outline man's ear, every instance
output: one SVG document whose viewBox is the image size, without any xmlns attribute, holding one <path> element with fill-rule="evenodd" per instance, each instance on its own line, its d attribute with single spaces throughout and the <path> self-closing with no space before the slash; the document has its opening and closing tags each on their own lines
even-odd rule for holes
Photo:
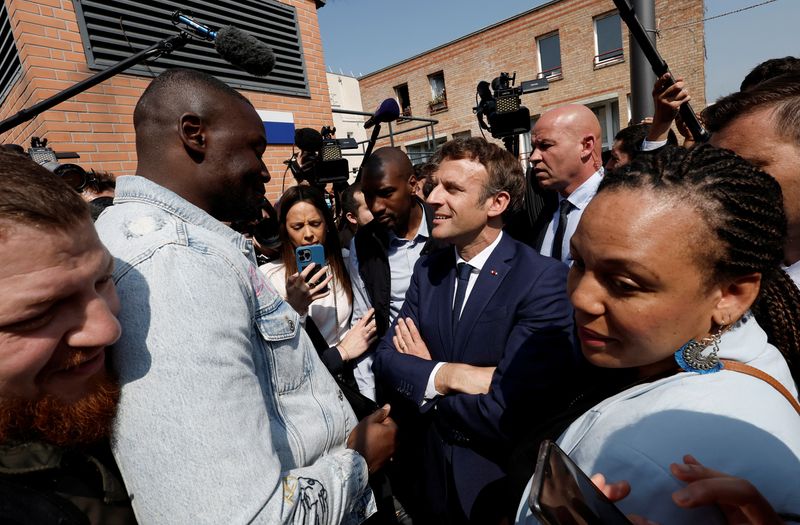
<svg viewBox="0 0 800 525">
<path fill-rule="evenodd" d="M 207 144 L 206 137 L 206 128 L 200 116 L 192 113 L 185 113 L 180 117 L 179 132 L 181 140 L 187 150 L 194 156 L 199 155 L 201 156 L 205 154 Z"/>
<path fill-rule="evenodd" d="M 581 155 L 583 158 L 587 159 L 593 155 L 595 147 L 596 140 L 594 136 L 589 133 L 582 138 L 581 142 L 582 146 Z"/>
<path fill-rule="evenodd" d="M 743 276 L 737 277 L 721 285 L 719 289 L 720 295 L 716 305 L 712 314 L 712 320 L 718 325 L 728 325 L 738 320 L 751 306 L 755 301 L 760 290 L 761 282 L 761 273 L 752 273 Z"/>
<path fill-rule="evenodd" d="M 345 212 L 345 217 L 348 222 L 353 225 L 357 225 L 357 220 L 355 216 L 352 212 Z"/>
<path fill-rule="evenodd" d="M 411 193 L 415 193 L 418 180 L 416 176 L 416 175 L 411 174 L 413 175 L 409 176 L 408 183 L 410 190 Z"/>
<path fill-rule="evenodd" d="M 502 215 L 502 214 L 507 208 L 510 202 L 510 194 L 505 191 L 501 191 L 489 198 L 487 210 L 487 214 L 490 218 Z"/>
</svg>

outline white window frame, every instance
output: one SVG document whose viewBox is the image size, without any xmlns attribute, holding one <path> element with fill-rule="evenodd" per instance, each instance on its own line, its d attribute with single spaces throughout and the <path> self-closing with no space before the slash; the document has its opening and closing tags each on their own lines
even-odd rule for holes
<svg viewBox="0 0 800 525">
<path fill-rule="evenodd" d="M 563 64 L 561 57 L 560 35 L 558 30 L 542 35 L 536 38 L 536 45 L 539 71 L 538 78 L 546 78 L 551 81 L 561 79 L 563 78 Z M 543 71 L 541 52 L 540 42 L 546 39 L 554 36 L 558 37 L 559 41 L 559 72 L 557 73 L 553 72 L 546 74 Z"/>
<path fill-rule="evenodd" d="M 622 21 L 620 17 L 620 31 L 621 41 L 623 45 L 621 54 L 616 56 L 604 59 L 600 59 L 599 55 L 600 53 L 599 47 L 597 26 L 597 22 L 613 16 L 619 16 L 618 11 L 613 11 L 608 13 L 598 16 L 593 19 L 594 44 L 595 46 L 594 63 L 595 67 L 615 64 L 624 61 L 624 41 L 622 38 L 623 34 L 622 29 Z"/>
<path fill-rule="evenodd" d="M 424 162 L 427 162 L 435 153 L 437 149 L 447 141 L 447 136 L 438 136 L 434 142 L 434 150 L 413 151 L 409 152 L 408 150 L 409 146 L 413 149 L 420 147 L 429 147 L 431 139 L 426 139 L 414 141 L 403 145 L 406 149 L 406 153 L 411 160 L 413 164 Z"/>
<path fill-rule="evenodd" d="M 614 142 L 614 137 L 620 129 L 620 125 L 619 120 L 614 120 L 613 109 L 613 104 L 617 103 L 618 115 L 619 113 L 619 101 L 617 97 L 584 104 L 590 109 L 602 107 L 605 109 L 605 122 L 600 122 L 602 128 L 606 133 L 606 141 L 602 142 L 602 147 L 603 151 L 610 150 Z"/>
</svg>

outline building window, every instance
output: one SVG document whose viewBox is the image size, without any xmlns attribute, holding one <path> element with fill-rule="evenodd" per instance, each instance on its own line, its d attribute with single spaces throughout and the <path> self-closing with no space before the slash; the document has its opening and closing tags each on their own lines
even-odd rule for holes
<svg viewBox="0 0 800 525">
<path fill-rule="evenodd" d="M 539 78 L 547 78 L 553 80 L 562 78 L 562 73 L 560 51 L 560 41 L 558 32 L 537 38 L 537 44 L 539 55 L 539 67 L 540 69 Z"/>
<path fill-rule="evenodd" d="M 602 148 L 605 152 L 613 146 L 614 137 L 620 129 L 619 122 L 619 104 L 617 99 L 612 99 L 598 103 L 589 105 L 588 106 L 596 115 L 601 126 L 602 134 Z"/>
<path fill-rule="evenodd" d="M 595 32 L 595 46 L 596 50 L 595 61 L 595 65 L 619 62 L 623 60 L 623 50 L 621 26 L 620 18 L 618 13 L 614 13 L 599 17 L 594 20 Z"/>
<path fill-rule="evenodd" d="M 471 131 L 469 130 L 465 130 L 467 131 L 456 132 L 452 134 L 452 138 L 455 139 L 463 139 L 470 138 L 471 136 Z"/>
<path fill-rule="evenodd" d="M 413 165 L 426 162 L 432 157 L 438 148 L 446 142 L 446 137 L 438 137 L 435 141 L 429 140 L 419 143 L 406 146 L 406 151 L 410 160 Z"/>
<path fill-rule="evenodd" d="M 394 87 L 395 94 L 399 104 L 401 111 L 401 117 L 408 117 L 412 116 L 412 110 L 410 100 L 409 92 L 407 84 L 402 84 Z"/>
<path fill-rule="evenodd" d="M 271 47 L 276 57 L 276 66 L 266 77 L 256 77 L 228 63 L 216 52 L 212 43 L 195 39 L 183 48 L 146 64 L 137 64 L 125 71 L 130 74 L 154 76 L 171 67 L 189 67 L 209 73 L 235 88 L 279 94 L 309 97 L 310 95 L 296 8 L 274 0 L 220 0 L 213 2 L 194 0 L 179 2 L 168 0 L 103 0 L 73 0 L 88 65 L 93 69 L 104 69 L 170 36 L 177 34 L 177 28 L 171 24 L 171 15 L 178 6 L 192 13 L 195 20 L 214 29 L 228 25 L 241 29 Z"/>
<path fill-rule="evenodd" d="M 19 60 L 18 53 L 14 40 L 7 10 L 5 3 L 0 6 L 0 102 L 4 99 L 19 77 L 21 72 L 21 65 Z"/>
<path fill-rule="evenodd" d="M 444 75 L 441 71 L 428 76 L 428 79 L 431 90 L 431 100 L 429 103 L 429 110 L 431 114 L 439 112 L 447 109 L 447 102 Z"/>
</svg>

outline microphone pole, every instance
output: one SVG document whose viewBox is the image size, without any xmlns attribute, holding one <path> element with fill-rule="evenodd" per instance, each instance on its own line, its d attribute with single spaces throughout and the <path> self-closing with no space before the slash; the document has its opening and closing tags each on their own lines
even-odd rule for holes
<svg viewBox="0 0 800 525">
<path fill-rule="evenodd" d="M 360 165 L 356 176 L 355 183 L 361 182 L 362 173 L 364 164 L 371 154 L 375 144 L 376 143 L 380 133 L 381 126 L 380 121 L 374 125 L 373 131 L 370 138 L 363 156 L 363 159 Z"/>
<path fill-rule="evenodd" d="M 646 34 L 645 30 L 627 0 L 613 0 L 618 10 L 621 19 L 627 26 L 631 35 L 637 42 L 644 56 L 649 62 L 656 77 L 660 77 L 669 71 L 669 67 Z M 699 142 L 707 142 L 711 136 L 700 122 L 689 102 L 684 102 L 679 108 L 680 115 L 692 134 L 694 139 Z M 674 75 L 670 75 L 669 86 L 675 83 Z"/>
<path fill-rule="evenodd" d="M 130 57 L 119 62 L 105 70 L 101 71 L 90 77 L 48 98 L 20 111 L 14 115 L 0 122 L 0 134 L 4 133 L 19 125 L 32 119 L 43 112 L 48 110 L 60 103 L 73 97 L 140 62 L 150 58 L 156 58 L 172 52 L 185 46 L 191 39 L 190 35 L 184 31 L 162 40 Z"/>
</svg>

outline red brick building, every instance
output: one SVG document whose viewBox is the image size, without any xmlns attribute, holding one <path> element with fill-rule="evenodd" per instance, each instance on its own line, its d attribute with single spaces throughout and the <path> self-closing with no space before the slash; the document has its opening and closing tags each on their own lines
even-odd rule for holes
<svg viewBox="0 0 800 525">
<path fill-rule="evenodd" d="M 0 66 L 1 120 L 74 84 L 174 32 L 169 23 L 169 13 L 164 23 L 158 15 L 158 5 L 167 2 L 119 0 L 100 2 L 76 0 L 6 0 L 0 13 L 5 30 L 1 39 L 3 53 L 18 54 L 18 63 L 8 61 Z M 268 85 L 248 87 L 247 79 L 233 84 L 248 97 L 257 109 L 292 113 L 295 126 L 319 128 L 333 122 L 316 10 L 326 2 L 310 0 L 246 0 L 241 2 L 221 1 L 211 8 L 207 2 L 182 2 L 201 22 L 218 27 L 230 24 L 250 32 L 265 28 L 276 36 L 272 46 L 278 58 L 276 69 L 267 77 Z M 80 154 L 79 164 L 87 168 L 110 171 L 116 175 L 135 173 L 136 159 L 132 114 L 135 103 L 151 79 L 150 72 L 160 72 L 159 67 L 189 65 L 219 76 L 219 64 L 199 59 L 194 65 L 183 61 L 202 48 L 213 54 L 213 44 L 199 41 L 186 47 L 184 55 L 174 54 L 156 61 L 149 70 L 143 66 L 113 77 L 4 134 L 0 139 L 4 143 L 15 143 L 27 147 L 32 136 L 47 138 L 55 151 L 73 151 Z M 268 188 L 271 198 L 279 194 L 284 168 L 282 161 L 291 155 L 292 145 L 269 145 L 264 157 L 273 179 Z M 288 46 L 286 34 L 294 37 L 296 46 Z M 289 173 L 287 185 L 294 183 Z M 155 30 L 163 26 L 166 33 Z"/>
<path fill-rule="evenodd" d="M 550 81 L 549 90 L 522 95 L 522 103 L 529 108 L 533 121 L 544 111 L 568 103 L 583 103 L 594 110 L 604 127 L 604 144 L 608 145 L 616 131 L 627 125 L 629 118 L 630 74 L 628 29 L 620 21 L 612 0 L 555 0 L 393 65 L 361 77 L 359 84 L 364 108 L 375 108 L 381 100 L 394 95 L 409 115 L 437 119 L 436 132 L 437 143 L 461 135 L 479 136 L 480 130 L 472 109 L 476 104 L 476 86 L 480 80 L 490 81 L 502 72 L 516 72 L 517 83 L 546 76 Z M 685 78 L 693 98 L 693 107 L 698 110 L 705 106 L 703 0 L 656 0 L 657 47 L 674 73 Z M 395 137 L 395 144 L 403 147 L 415 161 L 423 158 L 431 148 L 423 129 Z M 409 121 L 395 125 L 396 132 L 416 126 L 418 122 Z"/>
</svg>

